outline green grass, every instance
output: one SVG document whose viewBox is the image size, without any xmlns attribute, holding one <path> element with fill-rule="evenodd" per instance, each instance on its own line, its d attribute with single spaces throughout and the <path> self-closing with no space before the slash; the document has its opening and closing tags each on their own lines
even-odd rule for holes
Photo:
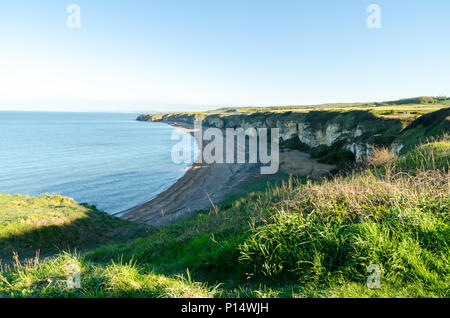
<svg viewBox="0 0 450 318">
<path fill-rule="evenodd" d="M 61 249 L 77 249 L 81 250 L 90 248 L 111 242 L 131 240 L 148 232 L 145 227 L 113 217 L 101 211 L 97 210 L 94 206 L 82 205 L 69 198 L 57 195 L 43 195 L 39 198 L 25 196 L 0 194 L 0 259 L 7 262 L 11 261 L 13 252 L 18 253 L 20 258 L 33 256 L 37 253 L 46 256 L 56 253 Z"/>
<path fill-rule="evenodd" d="M 214 114 L 227 116 L 237 114 L 243 114 L 248 115 L 256 113 L 264 113 L 269 112 L 273 113 L 294 112 L 300 112 L 304 113 L 312 111 L 323 111 L 332 112 L 341 111 L 345 112 L 358 110 L 363 111 L 371 111 L 375 116 L 390 118 L 397 118 L 408 123 L 424 114 L 436 111 L 443 108 L 450 107 L 450 98 L 445 96 L 441 97 L 420 97 L 410 98 L 393 101 L 358 103 L 340 103 L 316 105 L 302 105 L 280 106 L 256 107 L 258 106 L 242 107 L 225 107 L 205 112 L 187 113 L 181 113 L 191 115 L 195 114 L 203 117 Z"/>
<path fill-rule="evenodd" d="M 223 205 L 171 226 L 153 230 L 147 235 L 130 242 L 107 244 L 82 254 L 62 253 L 47 261 L 33 261 L 2 268 L 0 278 L 0 295 L 7 297 L 267 297 L 449 297 L 449 247 L 450 233 L 449 162 L 450 140 L 445 136 L 440 139 L 415 148 L 404 157 L 376 167 L 360 168 L 349 173 L 318 181 L 288 179 L 281 180 L 262 191 L 232 198 Z M 367 267 L 375 263 L 381 270 L 381 289 L 369 289 L 366 285 Z M 66 282 L 69 265 L 76 263 L 81 270 L 81 289 L 68 289 Z M 13 201 L 4 198 L 3 207 L 9 207 L 8 220 L 16 222 Z M 73 206 L 76 210 L 77 204 L 70 200 L 51 206 Z"/>
<path fill-rule="evenodd" d="M 213 116 L 217 116 L 221 118 L 227 118 L 231 116 L 242 115 L 257 115 L 274 116 L 289 113 L 313 113 L 317 112 L 330 113 L 345 113 L 355 111 L 368 112 L 377 117 L 383 119 L 398 119 L 404 128 L 422 115 L 437 111 L 441 109 L 450 107 L 450 97 L 418 97 L 393 101 L 358 103 L 340 103 L 316 105 L 271 106 L 265 107 L 252 106 L 248 107 L 225 107 L 213 110 L 197 112 L 160 113 L 151 115 L 156 120 L 164 118 L 169 118 L 175 121 L 181 117 L 189 116 L 193 117 L 197 120 L 203 120 L 208 117 Z"/>
<path fill-rule="evenodd" d="M 401 134 L 397 139 L 397 142 L 402 143 L 404 146 L 401 153 L 405 153 L 412 149 L 416 145 L 425 142 L 431 138 L 435 138 L 445 133 L 450 133 L 450 108 L 445 108 L 438 111 L 430 113 L 420 117 L 404 129 Z"/>
<path fill-rule="evenodd" d="M 98 265 L 85 260 L 83 255 L 63 253 L 59 257 L 43 263 L 31 262 L 26 264 L 16 263 L 13 271 L 9 271 L 7 275 L 0 274 L 0 281 L 6 287 L 1 289 L 4 297 L 106 297 L 152 297 L 156 298 L 163 297 L 210 297 L 215 293 L 215 289 L 198 282 L 193 282 L 188 272 L 171 278 L 156 273 L 148 266 L 138 266 L 132 261 L 126 263 L 120 262 L 112 262 L 107 265 Z M 81 289 L 69 288 L 67 283 L 68 277 L 79 271 L 81 279 Z"/>
</svg>

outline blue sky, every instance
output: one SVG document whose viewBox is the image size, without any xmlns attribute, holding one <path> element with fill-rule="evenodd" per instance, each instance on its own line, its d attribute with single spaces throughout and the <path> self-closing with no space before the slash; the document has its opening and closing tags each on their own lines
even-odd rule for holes
<svg viewBox="0 0 450 318">
<path fill-rule="evenodd" d="M 76 0 L 12 1 L 0 0 L 0 110 L 117 111 L 177 111 L 210 109 L 223 106 L 316 104 L 334 102 L 378 101 L 424 95 L 450 95 L 450 0 L 397 0 L 379 1 L 348 0 L 280 1 L 250 0 Z M 74 3 L 81 7 L 81 29 L 70 29 L 66 27 L 67 6 Z M 381 29 L 370 29 L 366 27 L 367 6 L 373 3 L 381 7 Z"/>
</svg>

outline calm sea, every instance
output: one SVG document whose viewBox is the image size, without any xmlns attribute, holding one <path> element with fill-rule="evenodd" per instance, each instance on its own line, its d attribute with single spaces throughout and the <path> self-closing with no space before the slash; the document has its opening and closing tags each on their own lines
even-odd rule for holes
<svg viewBox="0 0 450 318">
<path fill-rule="evenodd" d="M 176 182 L 185 172 L 187 164 L 178 165 L 171 161 L 171 149 L 178 141 L 170 139 L 173 128 L 163 123 L 149 123 L 135 121 L 137 114 L 79 113 L 23 112 L 0 112 L 0 193 L 18 194 L 36 196 L 44 193 L 59 194 L 73 198 L 79 202 L 94 204 L 100 209 L 112 214 L 120 214 L 153 198 Z"/>
</svg>

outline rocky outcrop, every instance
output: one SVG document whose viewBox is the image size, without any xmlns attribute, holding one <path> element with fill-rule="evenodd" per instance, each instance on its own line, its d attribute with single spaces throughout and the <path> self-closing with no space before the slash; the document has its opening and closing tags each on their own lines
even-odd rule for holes
<svg viewBox="0 0 450 318">
<path fill-rule="evenodd" d="M 371 150 L 375 146 L 384 146 L 389 147 L 396 152 L 401 152 L 405 140 L 401 137 L 403 131 L 408 131 L 408 128 L 403 129 L 400 119 L 380 118 L 367 111 L 332 112 L 328 111 L 313 111 L 305 113 L 298 112 L 268 113 L 259 112 L 247 115 L 243 114 L 176 113 L 151 115 L 140 115 L 137 120 L 145 121 L 164 122 L 171 124 L 193 124 L 195 120 L 203 120 L 203 124 L 208 127 L 225 128 L 280 128 L 280 143 L 286 147 L 295 148 L 315 154 L 325 162 L 330 163 L 334 160 L 333 154 L 339 152 L 340 155 L 348 151 L 356 162 L 360 162 L 370 158 Z M 430 122 L 433 117 L 444 118 L 450 116 L 450 108 L 439 111 L 438 115 L 424 115 L 410 125 L 413 128 Z"/>
</svg>

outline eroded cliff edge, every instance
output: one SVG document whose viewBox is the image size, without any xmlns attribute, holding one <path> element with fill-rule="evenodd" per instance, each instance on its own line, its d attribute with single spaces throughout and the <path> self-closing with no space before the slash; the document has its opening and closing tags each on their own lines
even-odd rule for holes
<svg viewBox="0 0 450 318">
<path fill-rule="evenodd" d="M 150 115 L 141 115 L 136 119 L 140 121 L 163 122 L 170 124 L 185 124 L 192 125 L 195 120 L 202 120 L 204 125 L 208 127 L 225 128 L 280 128 L 280 144 L 287 148 L 296 149 L 310 153 L 324 163 L 339 163 L 349 161 L 361 162 L 370 157 L 373 147 L 387 147 L 400 155 L 422 140 L 450 131 L 450 108 L 445 108 L 438 111 L 423 115 L 406 126 L 400 119 L 379 117 L 368 111 L 311 111 L 306 113 L 298 112 L 284 112 L 280 113 L 268 112 L 260 112 L 249 114 L 174 113 Z"/>
</svg>

